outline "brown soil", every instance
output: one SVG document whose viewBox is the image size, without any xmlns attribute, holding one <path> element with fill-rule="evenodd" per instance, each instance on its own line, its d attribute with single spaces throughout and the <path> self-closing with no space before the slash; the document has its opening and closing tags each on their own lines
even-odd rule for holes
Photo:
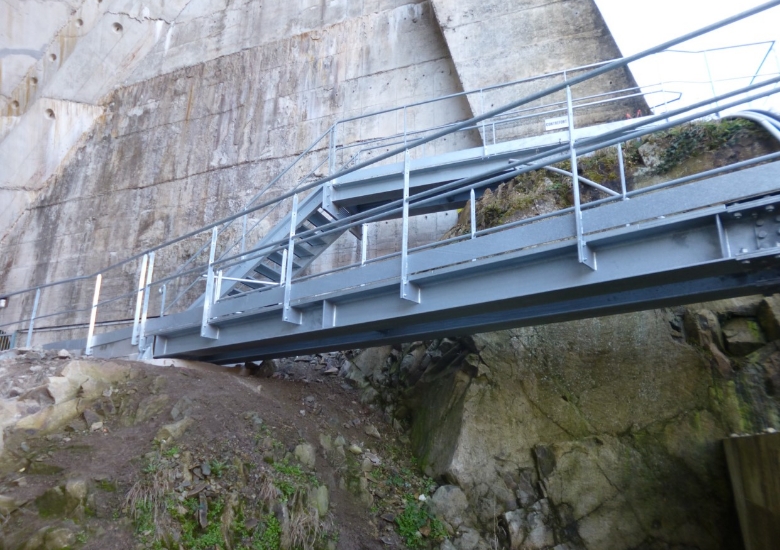
<svg viewBox="0 0 780 550">
<path fill-rule="evenodd" d="M 195 422 L 167 453 L 191 454 L 194 466 L 210 459 L 228 465 L 223 479 L 211 478 L 213 493 L 239 491 L 249 518 L 255 505 L 260 509 L 258 486 L 274 460 L 289 459 L 296 445 L 307 442 L 317 449 L 315 475 L 329 490 L 331 507 L 322 525 L 331 529 L 339 549 L 376 549 L 388 544 L 404 547 L 391 521 L 404 504 L 400 492 L 410 491 L 414 481 L 400 491 L 391 491 L 383 480 L 410 471 L 409 454 L 398 433 L 380 413 L 358 403 L 358 392 L 338 376 L 323 375 L 324 364 L 316 359 L 287 363 L 286 373 L 277 372 L 272 379 L 238 375 L 225 368 L 202 364 L 185 368 L 157 367 L 131 362 L 136 376 L 90 408 L 104 414 L 102 429 L 91 431 L 82 418 L 55 432 L 44 435 L 28 431 L 6 432 L 5 451 L 0 466 L 0 494 L 26 503 L 5 518 L 0 511 L 0 550 L 24 548 L 29 536 L 45 526 L 63 525 L 78 535 L 75 547 L 90 549 L 150 547 L 150 541 L 137 533 L 124 498 L 151 459 L 160 459 L 167 448 L 155 447 L 154 438 L 161 426 L 172 423 L 171 408 L 184 397 L 192 401 L 188 414 Z M 354 443 L 380 460 L 373 474 L 359 473 L 367 478 L 373 502 L 360 501 L 345 478 L 351 453 L 327 453 L 318 442 L 321 435 L 344 436 L 347 448 Z M 91 496 L 85 513 L 62 517 L 43 517 L 40 496 L 70 479 L 88 480 Z M 54 358 L 23 358 L 1 361 L 0 385 L 5 396 L 20 376 L 30 376 L 30 368 L 40 367 L 31 378 L 58 372 L 65 361 Z M 167 395 L 164 408 L 146 421 L 133 425 L 132 415 L 141 399 L 153 395 Z M 365 434 L 368 425 L 377 427 L 381 439 Z M 267 447 L 270 439 L 276 441 L 273 451 Z"/>
</svg>

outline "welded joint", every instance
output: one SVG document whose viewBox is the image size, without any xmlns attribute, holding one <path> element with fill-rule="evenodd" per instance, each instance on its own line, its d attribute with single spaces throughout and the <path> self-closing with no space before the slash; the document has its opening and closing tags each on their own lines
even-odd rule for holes
<svg viewBox="0 0 780 550">
<path fill-rule="evenodd" d="M 323 300 L 322 324 L 322 328 L 333 328 L 336 326 L 336 322 L 337 308 L 336 304 L 328 300 Z"/>
<path fill-rule="evenodd" d="M 413 302 L 418 304 L 421 303 L 421 290 L 419 286 L 407 280 L 401 282 L 401 298 L 405 300 Z"/>
</svg>

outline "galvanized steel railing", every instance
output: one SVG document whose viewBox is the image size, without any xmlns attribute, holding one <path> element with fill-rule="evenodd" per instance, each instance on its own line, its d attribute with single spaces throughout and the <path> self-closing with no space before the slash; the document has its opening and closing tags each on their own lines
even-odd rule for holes
<svg viewBox="0 0 780 550">
<path fill-rule="evenodd" d="M 613 70 L 622 70 L 632 63 L 668 49 L 678 44 L 780 4 L 780 0 L 776 0 L 627 58 L 605 62 L 470 92 L 466 92 L 337 121 L 252 199 L 244 210 L 135 255 L 94 274 L 74 277 L 8 293 L 4 297 L 34 296 L 30 317 L 0 324 L 0 328 L 27 324 L 26 345 L 30 346 L 36 321 L 89 313 L 86 353 L 90 353 L 99 309 L 117 303 L 121 310 L 134 302 L 132 341 L 145 349 L 145 325 L 154 300 L 161 317 L 174 310 L 205 277 L 206 289 L 202 334 L 209 337 L 208 304 L 220 298 L 221 273 L 229 267 L 276 252 L 284 254 L 282 279 L 276 284 L 285 286 L 284 319 L 289 321 L 293 254 L 297 243 L 362 226 L 398 214 L 403 220 L 402 250 L 380 257 L 367 259 L 365 231 L 360 262 L 325 272 L 301 276 L 302 280 L 401 255 L 401 298 L 414 299 L 414 289 L 410 284 L 406 258 L 409 252 L 467 238 L 471 238 L 567 212 L 576 211 L 579 261 L 590 266 L 590 258 L 581 223 L 580 210 L 613 200 L 625 200 L 634 195 L 779 157 L 779 153 L 634 192 L 627 192 L 621 164 L 622 190 L 606 198 L 582 205 L 579 194 L 580 176 L 572 176 L 573 208 L 477 232 L 474 221 L 474 190 L 506 178 L 506 169 L 517 175 L 569 159 L 575 175 L 578 156 L 608 147 L 619 147 L 626 141 L 701 117 L 713 115 L 775 93 L 780 76 L 760 74 L 764 61 L 747 86 L 674 110 L 669 110 L 670 100 L 661 101 L 665 112 L 644 118 L 615 131 L 582 141 L 571 139 L 555 148 L 508 163 L 500 173 L 488 172 L 412 195 L 408 192 L 411 154 L 427 145 L 457 133 L 478 131 L 486 154 L 501 138 L 501 127 L 540 121 L 545 117 L 565 111 L 568 134 L 573 137 L 576 111 L 653 94 L 667 95 L 669 82 L 659 83 L 657 88 L 646 89 L 630 88 L 615 92 L 589 93 L 575 98 L 572 88 Z M 297 233 L 294 218 L 287 237 L 266 244 L 262 250 L 253 250 L 249 243 L 258 241 L 278 208 L 288 200 L 295 214 L 299 193 L 327 191 L 344 175 L 402 157 L 405 181 L 403 198 L 358 214 L 347 215 L 327 225 Z M 410 249 L 408 234 L 409 209 L 465 191 L 471 192 L 471 233 Z M 475 96 L 483 100 L 489 92 L 504 92 L 513 86 L 536 84 L 553 79 L 561 81 L 495 109 L 482 111 L 478 116 L 421 129 L 407 127 L 407 118 L 414 109 Z M 80 284 L 94 279 L 91 305 L 50 312 L 39 312 L 43 292 L 63 293 L 63 285 Z M 363 139 L 339 139 L 351 125 L 402 112 L 403 130 L 385 137 L 374 136 Z M 188 259 L 154 280 L 155 261 L 161 252 L 197 239 L 201 242 Z M 101 286 L 106 275 L 123 271 L 135 263 L 138 267 L 138 285 L 100 301 Z M 165 304 L 170 283 L 180 284 L 176 296 Z M 269 190 L 288 189 L 275 198 L 261 201 Z M 70 289 L 77 294 L 85 294 L 86 288 Z M 550 95 L 554 100 L 534 105 Z M 553 96 L 565 92 L 565 101 Z M 318 172 L 327 166 L 327 176 Z M 772 44 L 764 60 L 774 51 Z M 221 238 L 228 243 L 219 248 Z"/>
</svg>

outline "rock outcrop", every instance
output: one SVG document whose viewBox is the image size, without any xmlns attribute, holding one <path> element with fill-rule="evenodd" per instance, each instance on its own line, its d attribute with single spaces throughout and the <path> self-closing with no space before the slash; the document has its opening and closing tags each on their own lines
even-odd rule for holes
<svg viewBox="0 0 780 550">
<path fill-rule="evenodd" d="M 365 388 L 363 396 L 382 405 L 387 412 L 410 425 L 412 442 L 425 473 L 451 486 L 440 488 L 430 506 L 452 530 L 454 548 L 477 548 L 498 543 L 506 548 L 583 548 L 592 549 L 677 548 L 722 549 L 742 546 L 721 441 L 731 434 L 780 428 L 780 342 L 774 341 L 777 299 L 759 297 L 702 304 L 675 310 L 659 310 L 477 335 L 472 338 L 419 343 L 403 347 L 367 350 L 346 367 L 347 375 Z M 480 542 L 472 541 L 475 529 L 481 533 Z"/>
</svg>

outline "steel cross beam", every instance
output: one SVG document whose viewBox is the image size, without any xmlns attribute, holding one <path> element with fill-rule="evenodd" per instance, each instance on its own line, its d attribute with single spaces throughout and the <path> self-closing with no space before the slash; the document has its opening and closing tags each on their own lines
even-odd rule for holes
<svg viewBox="0 0 780 550">
<path fill-rule="evenodd" d="M 398 257 L 292 283 L 288 302 L 301 313 L 300 325 L 281 322 L 285 289 L 278 288 L 226 298 L 213 305 L 209 323 L 220 328 L 219 341 L 200 337 L 199 310 L 147 321 L 147 336 L 155 335 L 154 357 L 194 357 L 221 363 L 248 358 L 268 357 L 303 350 L 321 350 L 489 329 L 612 313 L 722 296 L 771 291 L 780 283 L 780 243 L 777 239 L 780 224 L 769 212 L 779 208 L 780 161 L 595 207 L 582 212 L 586 243 L 598 257 L 598 270 L 585 269 L 578 261 L 575 225 L 571 212 L 525 225 L 434 248 L 408 253 L 408 280 L 419 288 L 420 304 L 400 299 L 401 263 Z"/>
</svg>

